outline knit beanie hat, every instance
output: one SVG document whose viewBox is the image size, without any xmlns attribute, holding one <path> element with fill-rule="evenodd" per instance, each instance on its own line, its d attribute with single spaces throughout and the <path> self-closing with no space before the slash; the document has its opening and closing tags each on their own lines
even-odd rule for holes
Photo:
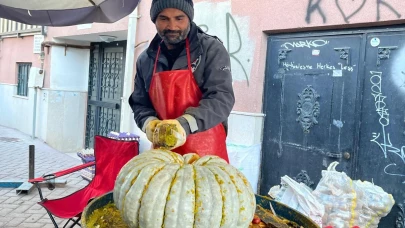
<svg viewBox="0 0 405 228">
<path fill-rule="evenodd" d="M 153 0 L 152 3 L 150 13 L 151 18 L 152 22 L 155 22 L 160 12 L 167 8 L 174 8 L 178 9 L 182 11 L 189 17 L 190 21 L 192 21 L 194 16 L 194 13 L 193 4 L 192 0 Z"/>
</svg>

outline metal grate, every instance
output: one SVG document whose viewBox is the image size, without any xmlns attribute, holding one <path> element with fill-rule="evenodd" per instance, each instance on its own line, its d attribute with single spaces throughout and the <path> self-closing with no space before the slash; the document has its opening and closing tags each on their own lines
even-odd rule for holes
<svg viewBox="0 0 405 228">
<path fill-rule="evenodd" d="M 30 63 L 17 63 L 18 71 L 18 78 L 17 95 L 22 96 L 27 96 L 28 94 L 28 81 L 30 69 L 32 64 Z"/>
<path fill-rule="evenodd" d="M 125 42 L 117 42 L 111 45 L 101 44 L 95 45 L 95 48 L 91 54 L 88 90 L 88 104 L 86 120 L 86 131 L 85 148 L 93 148 L 94 140 L 94 135 L 101 135 L 105 136 L 112 131 L 120 131 L 120 116 L 121 112 L 120 108 L 122 92 L 123 78 L 125 58 Z"/>
</svg>

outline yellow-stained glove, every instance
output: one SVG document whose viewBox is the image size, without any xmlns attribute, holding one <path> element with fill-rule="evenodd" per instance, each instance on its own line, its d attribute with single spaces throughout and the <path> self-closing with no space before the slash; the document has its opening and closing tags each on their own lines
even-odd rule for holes
<svg viewBox="0 0 405 228">
<path fill-rule="evenodd" d="M 184 129 L 178 120 L 163 120 L 157 124 L 153 135 L 153 139 L 152 142 L 155 148 L 162 148 L 170 150 L 177 148 L 185 144 L 186 140 L 186 133 Z"/>
<path fill-rule="evenodd" d="M 147 125 L 146 124 L 145 132 L 147 137 L 149 141 L 153 143 L 153 134 L 155 131 L 157 124 L 158 124 L 162 121 L 160 120 L 157 119 L 149 121 Z"/>
</svg>

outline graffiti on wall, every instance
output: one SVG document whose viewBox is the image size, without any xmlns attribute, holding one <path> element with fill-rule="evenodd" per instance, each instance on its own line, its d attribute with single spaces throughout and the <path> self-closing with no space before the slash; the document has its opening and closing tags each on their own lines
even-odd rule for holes
<svg viewBox="0 0 405 228">
<path fill-rule="evenodd" d="M 362 11 L 366 3 L 366 0 L 352 0 L 348 5 L 351 7 L 344 7 L 344 0 L 336 0 L 334 5 L 326 3 L 322 5 L 321 4 L 323 0 L 308 0 L 307 11 L 305 20 L 310 25 L 312 16 L 319 15 L 322 19 L 323 23 L 326 23 L 328 16 L 324 12 L 324 7 L 329 6 L 327 7 L 333 6 L 336 12 L 340 14 L 346 23 L 350 23 L 350 19 L 355 16 Z M 386 0 L 377 0 L 375 3 L 373 0 L 373 4 L 375 4 L 376 10 L 376 21 L 381 21 L 381 14 L 382 6 L 389 10 L 389 12 L 396 16 L 397 18 L 401 18 L 401 14 Z"/>
<path fill-rule="evenodd" d="M 232 75 L 234 81 L 245 81 L 249 85 L 250 74 L 252 67 L 255 45 L 253 39 L 249 39 L 249 19 L 244 17 L 238 17 L 231 14 L 231 1 L 224 2 L 217 3 L 203 2 L 195 3 L 195 16 L 194 20 L 201 28 L 205 32 L 211 35 L 216 36 L 222 41 L 229 54 L 231 59 Z"/>
<path fill-rule="evenodd" d="M 405 177 L 405 174 L 395 172 L 395 168 L 398 168 L 405 165 L 405 146 L 398 147 L 394 146 L 391 141 L 390 134 L 387 130 L 387 128 L 390 124 L 390 117 L 389 110 L 385 101 L 386 97 L 382 90 L 382 72 L 371 71 L 370 81 L 372 85 L 371 86 L 371 94 L 374 98 L 375 103 L 376 111 L 379 117 L 379 123 L 381 127 L 381 131 L 377 133 L 374 132 L 371 141 L 377 144 L 383 153 L 386 160 L 390 157 L 390 164 L 386 165 L 384 169 L 385 174 L 392 176 L 396 176 Z"/>
</svg>

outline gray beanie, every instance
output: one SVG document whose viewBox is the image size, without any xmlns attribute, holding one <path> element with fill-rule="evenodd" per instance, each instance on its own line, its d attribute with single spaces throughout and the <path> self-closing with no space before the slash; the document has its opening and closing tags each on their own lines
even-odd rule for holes
<svg viewBox="0 0 405 228">
<path fill-rule="evenodd" d="M 193 4 L 192 0 L 153 0 L 152 3 L 150 13 L 151 18 L 152 22 L 155 22 L 157 17 L 161 11 L 162 11 L 167 8 L 174 8 L 178 9 L 182 11 L 189 17 L 190 21 L 192 21 L 194 16 L 194 13 Z"/>
</svg>

